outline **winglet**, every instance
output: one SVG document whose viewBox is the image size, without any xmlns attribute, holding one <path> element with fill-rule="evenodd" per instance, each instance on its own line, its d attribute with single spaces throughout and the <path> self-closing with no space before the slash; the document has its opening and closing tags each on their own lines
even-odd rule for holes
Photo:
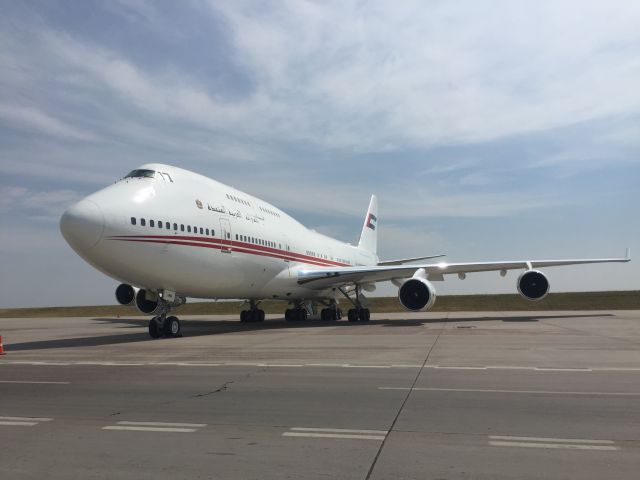
<svg viewBox="0 0 640 480">
<path fill-rule="evenodd" d="M 628 247 L 626 250 L 625 256 L 625 260 L 631 260 L 631 249 Z"/>
</svg>

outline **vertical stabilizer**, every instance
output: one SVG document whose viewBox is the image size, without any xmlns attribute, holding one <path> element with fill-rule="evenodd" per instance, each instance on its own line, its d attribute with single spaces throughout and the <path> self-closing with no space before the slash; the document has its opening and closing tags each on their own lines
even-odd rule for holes
<svg viewBox="0 0 640 480">
<path fill-rule="evenodd" d="M 372 195 L 367 213 L 363 225 L 358 247 L 368 251 L 374 254 L 377 254 L 378 220 L 378 205 L 376 196 Z"/>
</svg>

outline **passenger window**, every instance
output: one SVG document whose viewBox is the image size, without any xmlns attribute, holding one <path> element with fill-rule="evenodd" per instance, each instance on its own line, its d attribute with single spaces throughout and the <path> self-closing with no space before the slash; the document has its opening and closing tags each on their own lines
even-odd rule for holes
<svg viewBox="0 0 640 480">
<path fill-rule="evenodd" d="M 170 222 L 166 222 L 165 226 L 168 231 L 171 227 Z"/>
<path fill-rule="evenodd" d="M 154 221 L 155 220 L 150 220 L 149 223 L 150 227 L 154 227 L 155 226 Z"/>
<path fill-rule="evenodd" d="M 135 217 L 131 217 L 131 223 L 132 225 L 136 225 L 136 219 Z"/>
<path fill-rule="evenodd" d="M 201 234 L 205 233 L 204 232 L 202 227 L 201 226 L 199 230 L 200 234 Z"/>
<path fill-rule="evenodd" d="M 178 226 L 177 223 L 174 223 L 173 225 L 173 229 L 177 231 L 178 230 Z"/>
<path fill-rule="evenodd" d="M 187 232 L 191 233 L 189 232 L 191 232 L 191 227 L 189 224 L 187 227 Z"/>
<path fill-rule="evenodd" d="M 198 230 L 197 227 L 194 226 L 193 229 L 193 231 L 196 235 Z"/>
<path fill-rule="evenodd" d="M 206 235 L 209 236 L 209 230 L 207 227 L 206 231 Z"/>
<path fill-rule="evenodd" d="M 181 224 L 180 227 L 181 231 L 184 232 L 185 230 L 184 224 Z"/>
<path fill-rule="evenodd" d="M 212 229 L 211 231 L 211 235 L 214 236 L 215 236 L 215 230 Z"/>
<path fill-rule="evenodd" d="M 162 221 L 158 221 L 158 228 L 162 229 L 163 227 L 163 223 Z"/>
<path fill-rule="evenodd" d="M 141 221 L 141 226 L 145 226 L 146 224 L 146 222 L 144 218 L 142 218 Z"/>
</svg>

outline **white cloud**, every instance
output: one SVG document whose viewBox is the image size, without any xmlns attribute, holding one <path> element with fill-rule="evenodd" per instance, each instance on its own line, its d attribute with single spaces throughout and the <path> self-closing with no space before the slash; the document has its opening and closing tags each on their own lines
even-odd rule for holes
<svg viewBox="0 0 640 480">
<path fill-rule="evenodd" d="M 62 121 L 36 108 L 14 105 L 0 104 L 0 121 L 14 128 L 18 128 L 25 129 L 64 139 L 87 141 L 92 141 L 98 139 L 95 135 L 77 128 Z"/>
<path fill-rule="evenodd" d="M 211 2 L 212 9 L 223 13 L 233 31 L 239 60 L 259 79 L 260 92 L 296 119 L 294 132 L 305 138 L 315 138 L 326 146 L 375 149 L 404 145 L 424 146 L 489 140 L 519 133 L 541 130 L 608 116 L 636 112 L 640 109 L 640 91 L 635 86 L 640 80 L 640 58 L 636 54 L 639 33 L 640 7 L 630 2 L 607 3 L 582 1 L 521 3 L 517 2 L 377 2 L 282 2 L 259 6 L 252 2 Z"/>
<path fill-rule="evenodd" d="M 81 197 L 77 192 L 70 190 L 35 191 L 24 187 L 16 186 L 2 186 L 0 189 L 0 211 L 9 216 L 16 218 L 25 216 L 30 219 L 35 220 L 58 221 L 63 211 L 72 204 L 78 201 Z"/>
</svg>

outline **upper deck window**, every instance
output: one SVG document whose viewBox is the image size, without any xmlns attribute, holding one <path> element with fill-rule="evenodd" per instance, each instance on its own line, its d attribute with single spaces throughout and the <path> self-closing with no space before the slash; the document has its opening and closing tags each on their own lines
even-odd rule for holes
<svg viewBox="0 0 640 480">
<path fill-rule="evenodd" d="M 124 178 L 152 178 L 154 177 L 156 172 L 153 170 L 141 169 L 137 169 L 132 171 Z"/>
</svg>

